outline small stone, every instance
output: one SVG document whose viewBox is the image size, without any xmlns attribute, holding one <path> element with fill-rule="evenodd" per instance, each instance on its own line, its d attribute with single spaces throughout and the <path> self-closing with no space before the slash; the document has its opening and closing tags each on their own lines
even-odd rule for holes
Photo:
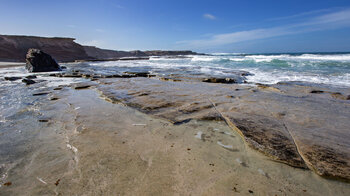
<svg viewBox="0 0 350 196">
<path fill-rule="evenodd" d="M 320 94 L 325 92 L 321 90 L 313 90 L 311 91 L 309 92 L 311 93 L 316 94 Z"/>
<path fill-rule="evenodd" d="M 45 95 L 49 94 L 49 92 L 41 92 L 32 94 L 34 96 L 38 96 Z"/>
<path fill-rule="evenodd" d="M 60 179 L 58 179 L 55 183 L 56 186 L 58 186 L 60 181 Z"/>
<path fill-rule="evenodd" d="M 60 99 L 57 97 L 51 97 L 50 100 L 53 101 Z"/>
<path fill-rule="evenodd" d="M 27 85 L 35 84 L 36 82 L 33 80 L 25 78 L 26 79 L 22 79 L 22 83 L 23 82 Z"/>
<path fill-rule="evenodd" d="M 36 79 L 38 77 L 35 75 L 28 75 L 30 76 L 26 76 L 25 78 L 30 79 Z"/>
<path fill-rule="evenodd" d="M 81 89 L 85 89 L 91 87 L 91 85 L 84 85 L 80 86 L 76 86 L 73 88 L 77 90 Z"/>
<path fill-rule="evenodd" d="M 11 186 L 12 184 L 12 182 L 7 182 L 2 185 L 6 186 Z"/>
<path fill-rule="evenodd" d="M 11 81 L 15 81 L 21 79 L 21 77 L 4 77 L 5 80 Z"/>
</svg>

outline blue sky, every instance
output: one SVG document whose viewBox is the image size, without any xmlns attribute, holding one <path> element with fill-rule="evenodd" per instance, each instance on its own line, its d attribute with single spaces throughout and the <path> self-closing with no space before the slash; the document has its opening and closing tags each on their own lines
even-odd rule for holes
<svg viewBox="0 0 350 196">
<path fill-rule="evenodd" d="M 97 46 L 103 48 L 123 50 L 147 49 L 189 49 L 202 52 L 315 52 L 350 51 L 350 0 L 344 0 L 273 0 L 262 0 L 258 1 L 238 0 L 217 1 L 207 0 L 196 1 L 190 0 L 87 0 L 82 1 L 74 0 L 67 1 L 35 0 L 28 1 L 16 0 L 0 0 L 0 34 L 76 37 L 78 43 Z"/>
</svg>

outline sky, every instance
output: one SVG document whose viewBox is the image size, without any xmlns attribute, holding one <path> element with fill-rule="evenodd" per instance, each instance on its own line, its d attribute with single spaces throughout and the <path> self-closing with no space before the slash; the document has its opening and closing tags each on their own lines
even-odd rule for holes
<svg viewBox="0 0 350 196">
<path fill-rule="evenodd" d="M 50 0 L 0 0 L 0 34 L 13 35 L 28 35 L 52 37 L 75 37 L 77 43 L 97 46 L 101 48 L 121 50 L 152 50 L 156 49 L 169 50 L 180 50 L 187 49 L 199 52 L 237 52 L 252 53 L 297 52 L 350 52 L 350 0 L 226 0 L 137 0 L 62 0 L 58 1 Z"/>
</svg>

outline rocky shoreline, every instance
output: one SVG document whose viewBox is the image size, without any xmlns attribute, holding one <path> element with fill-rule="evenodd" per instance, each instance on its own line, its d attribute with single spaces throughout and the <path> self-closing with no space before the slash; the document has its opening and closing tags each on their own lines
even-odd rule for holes
<svg viewBox="0 0 350 196">
<path fill-rule="evenodd" d="M 0 154 L 4 155 L 0 160 L 0 185 L 0 191 L 9 195 L 29 189 L 31 193 L 74 194 L 88 192 L 95 195 L 98 187 L 103 193 L 139 194 L 147 189 L 147 195 L 169 192 L 185 194 L 192 193 L 197 194 L 208 193 L 225 195 L 243 191 L 247 194 L 258 193 L 266 194 L 275 193 L 299 195 L 311 190 L 311 195 L 327 191 L 331 194 L 347 195 L 350 178 L 350 134 L 347 130 L 350 126 L 350 90 L 347 88 L 303 82 L 281 82 L 271 85 L 248 82 L 246 77 L 252 74 L 245 71 L 230 71 L 229 78 L 188 72 L 182 74 L 177 72 L 167 73 L 144 67 L 136 69 L 121 66 L 112 68 L 96 66 L 94 62 L 108 59 L 96 59 L 91 62 L 85 60 L 61 66 L 49 55 L 37 49 L 30 49 L 27 54 L 26 73 L 7 75 L 1 75 L 0 80 L 4 85 L 0 87 L 3 102 L 0 106 L 4 112 L 0 117 L 0 123 L 5 129 L 0 135 Z M 141 188 L 130 187 L 124 182 L 117 182 L 118 188 L 112 185 L 117 178 L 135 179 Z M 220 179 L 212 190 L 207 189 L 207 181 L 211 181 L 215 178 Z M 200 182 L 194 192 L 191 187 L 186 186 L 187 180 Z M 113 59 L 118 61 L 139 60 L 143 61 L 143 57 Z M 250 187 L 252 179 L 257 179 L 262 186 Z M 42 172 L 40 167 L 43 163 L 48 171 L 54 170 L 53 174 Z M 26 168 L 32 168 L 25 178 L 20 177 Z M 325 179 L 320 179 L 309 174 L 309 169 Z M 130 165 L 128 161 L 121 161 L 118 157 L 122 157 L 137 165 Z M 32 178 L 36 178 L 41 185 L 33 185 Z M 219 177 L 211 177 L 215 170 L 220 172 Z M 326 184 L 329 189 L 313 189 Z M 249 176 L 246 180 L 238 181 L 239 176 Z M 152 187 L 154 181 L 159 182 L 159 178 L 164 182 Z M 92 178 L 101 180 L 89 185 Z M 228 184 L 233 180 L 239 182 L 233 186 Z M 170 156 L 168 148 L 176 150 Z M 100 169 L 102 173 L 89 173 Z M 160 156 L 160 149 L 166 150 Z M 191 154 L 192 149 L 199 154 Z M 200 166 L 204 162 L 210 166 Z M 100 165 L 95 168 L 96 160 Z M 62 145 L 68 148 L 62 151 Z M 115 155 L 116 149 L 122 149 Z M 117 171 L 126 171 L 126 175 Z M 159 161 L 154 164 L 154 157 Z M 140 178 L 139 172 L 145 173 Z M 106 177 L 111 171 L 113 175 Z M 141 112 L 135 116 L 135 111 Z M 286 184 L 281 186 L 280 181 Z M 51 162 L 47 167 L 46 162 Z M 61 85 L 57 81 L 65 83 Z M 193 140 L 197 140 L 193 146 Z"/>
<path fill-rule="evenodd" d="M 168 77 L 159 76 L 148 72 L 129 72 L 110 74 L 97 74 L 85 65 L 81 68 L 77 65 L 61 73 L 48 74 L 48 76 L 66 78 L 82 78 L 89 79 L 104 98 L 113 103 L 120 103 L 156 117 L 168 120 L 175 125 L 183 124 L 195 120 L 206 120 L 223 121 L 234 131 L 238 132 L 249 146 L 261 152 L 275 160 L 295 167 L 314 170 L 318 174 L 325 177 L 347 181 L 350 179 L 350 155 L 348 151 L 350 144 L 346 138 L 350 138 L 347 129 L 350 125 L 347 119 L 350 115 L 349 111 L 349 89 L 331 88 L 327 86 L 296 82 L 280 83 L 275 85 L 249 84 L 245 83 L 244 76 L 249 73 L 238 73 L 237 78 L 209 78 L 176 76 Z M 75 89 L 89 88 L 92 83 L 74 85 Z M 32 78 L 34 84 L 36 79 Z"/>
</svg>

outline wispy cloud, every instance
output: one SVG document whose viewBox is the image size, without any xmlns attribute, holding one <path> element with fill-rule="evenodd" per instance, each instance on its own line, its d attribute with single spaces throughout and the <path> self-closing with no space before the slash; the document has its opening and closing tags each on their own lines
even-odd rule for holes
<svg viewBox="0 0 350 196">
<path fill-rule="evenodd" d="M 103 29 L 95 29 L 96 32 L 102 33 L 107 32 Z"/>
<path fill-rule="evenodd" d="M 215 20 L 216 18 L 214 15 L 210 14 L 206 13 L 208 14 L 203 14 L 203 18 L 211 20 Z"/>
<path fill-rule="evenodd" d="M 324 9 L 316 10 L 300 13 L 294 15 L 278 17 L 274 18 L 267 19 L 267 21 L 272 21 L 287 20 L 292 19 L 299 18 L 307 16 L 317 15 L 318 14 L 327 12 L 334 11 L 335 8 L 331 8 L 329 9 Z"/>
<path fill-rule="evenodd" d="M 269 38 L 294 34 L 298 34 L 308 32 L 339 28 L 348 27 L 350 26 L 350 9 L 346 9 L 339 11 L 330 13 L 311 18 L 302 23 L 297 23 L 269 28 L 261 28 L 222 34 L 213 35 L 207 39 L 181 41 L 177 42 L 178 45 L 187 47 L 192 48 L 202 48 L 218 46 L 236 43 L 246 41 Z"/>
</svg>

